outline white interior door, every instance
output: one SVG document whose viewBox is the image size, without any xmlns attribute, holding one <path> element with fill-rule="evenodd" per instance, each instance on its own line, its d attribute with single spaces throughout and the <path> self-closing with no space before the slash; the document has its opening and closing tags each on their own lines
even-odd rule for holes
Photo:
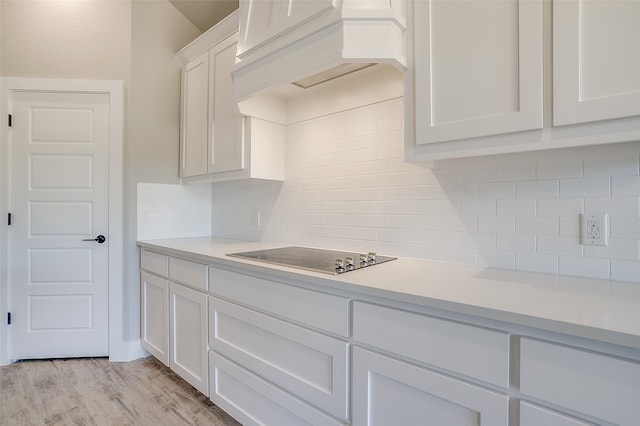
<svg viewBox="0 0 640 426">
<path fill-rule="evenodd" d="M 109 354 L 108 311 L 108 243 L 109 94 L 32 91 L 13 91 L 9 99 L 13 123 L 10 129 L 11 177 L 10 277 L 12 324 L 10 328 L 10 351 L 12 359 L 95 356 Z M 93 241 L 99 235 L 106 236 L 106 242 Z"/>
</svg>

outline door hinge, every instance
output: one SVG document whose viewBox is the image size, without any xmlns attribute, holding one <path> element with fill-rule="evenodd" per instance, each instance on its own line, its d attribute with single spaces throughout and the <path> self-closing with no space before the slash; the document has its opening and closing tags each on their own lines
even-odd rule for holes
<svg viewBox="0 0 640 426">
<path fill-rule="evenodd" d="M 12 115 L 10 114 L 8 114 L 8 127 L 12 127 Z"/>
<path fill-rule="evenodd" d="M 7 324 L 11 326 L 12 320 L 11 312 L 8 312 L 7 317 Z"/>
<path fill-rule="evenodd" d="M 8 219 L 7 221 L 9 227 L 12 223 L 12 214 L 10 213 L 8 213 Z"/>
</svg>

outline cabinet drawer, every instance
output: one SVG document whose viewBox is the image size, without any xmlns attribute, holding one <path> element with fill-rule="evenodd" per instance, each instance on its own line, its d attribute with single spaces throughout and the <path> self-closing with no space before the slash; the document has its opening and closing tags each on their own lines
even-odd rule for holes
<svg viewBox="0 0 640 426">
<path fill-rule="evenodd" d="M 640 417 L 640 364 L 585 351 L 530 339 L 523 338 L 521 342 L 521 365 L 520 390 L 523 395 L 541 400 L 609 422 L 619 425 L 637 425 Z"/>
<path fill-rule="evenodd" d="M 172 281 L 176 281 L 205 291 L 208 289 L 207 270 L 207 266 L 200 264 L 180 259 L 170 258 L 169 261 L 169 277 Z"/>
<path fill-rule="evenodd" d="M 230 414 L 244 425 L 299 425 L 306 424 L 324 426 L 337 426 L 343 424 L 267 382 L 218 354 L 210 351 L 209 356 L 211 392 L 210 399 L 221 408 Z"/>
<path fill-rule="evenodd" d="M 348 398 L 348 346 L 346 342 L 297 326 L 213 297 L 211 303 L 212 310 L 209 339 L 213 350 L 310 403 L 338 417 L 346 420 L 348 416 L 347 402 Z"/>
<path fill-rule="evenodd" d="M 140 258 L 140 265 L 141 269 L 145 270 L 152 273 L 166 277 L 168 276 L 168 256 L 144 250 L 142 250 Z"/>
<path fill-rule="evenodd" d="M 353 336 L 356 341 L 380 348 L 415 360 L 503 387 L 508 388 L 509 338 L 507 333 L 500 332 L 417 314 L 360 302 L 353 302 Z"/>
<path fill-rule="evenodd" d="M 349 300 L 346 298 L 295 287 L 267 280 L 213 268 L 209 268 L 209 277 L 211 284 L 211 292 L 268 313 L 284 317 L 309 326 L 345 337 L 349 336 Z"/>
<path fill-rule="evenodd" d="M 549 410 L 524 402 L 520 402 L 520 426 L 593 426 L 593 424 Z"/>
</svg>

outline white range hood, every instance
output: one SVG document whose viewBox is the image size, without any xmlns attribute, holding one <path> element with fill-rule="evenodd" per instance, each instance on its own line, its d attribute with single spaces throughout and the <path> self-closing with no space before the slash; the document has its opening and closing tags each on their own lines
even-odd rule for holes
<svg viewBox="0 0 640 426">
<path fill-rule="evenodd" d="M 406 66 L 406 0 L 240 0 L 240 31 L 237 55 L 238 61 L 232 72 L 234 83 L 234 96 L 242 109 L 243 101 L 292 83 L 299 87 L 312 87 L 318 84 L 378 63 L 390 64 L 402 72 Z"/>
</svg>

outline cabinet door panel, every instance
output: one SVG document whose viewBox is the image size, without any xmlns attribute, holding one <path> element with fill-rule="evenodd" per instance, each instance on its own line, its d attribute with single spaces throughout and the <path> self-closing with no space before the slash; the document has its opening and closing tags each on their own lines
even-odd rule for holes
<svg viewBox="0 0 640 426">
<path fill-rule="evenodd" d="M 562 125 L 640 115 L 640 1 L 600 1 L 564 0 L 553 2 L 553 55 L 554 125 Z"/>
<path fill-rule="evenodd" d="M 199 56 L 184 67 L 182 73 L 182 100 L 181 121 L 182 125 L 181 134 L 181 166 L 180 173 L 182 177 L 201 175 L 207 173 L 208 155 L 208 134 L 209 112 L 208 104 L 209 88 L 209 52 Z"/>
<path fill-rule="evenodd" d="M 520 426 L 593 426 L 593 424 L 557 413 L 525 402 L 520 402 Z"/>
<path fill-rule="evenodd" d="M 216 45 L 210 52 L 212 95 L 213 121 L 210 139 L 208 173 L 215 173 L 245 169 L 245 145 L 243 127 L 243 119 L 238 109 L 237 103 L 232 100 L 233 83 L 231 72 L 236 60 L 237 34 L 235 34 L 224 41 Z"/>
<path fill-rule="evenodd" d="M 178 284 L 170 283 L 170 337 L 171 341 L 170 362 L 170 368 L 201 392 L 208 396 L 208 361 L 207 356 L 208 348 L 207 295 Z"/>
<path fill-rule="evenodd" d="M 337 426 L 345 424 L 338 421 L 265 381 L 217 353 L 209 352 L 210 366 L 211 400 L 217 405 L 230 414 L 244 425 L 319 425 Z"/>
<path fill-rule="evenodd" d="M 355 346 L 353 352 L 353 425 L 383 426 L 392 424 L 403 425 L 491 426 L 506 426 L 508 422 L 508 400 L 507 396 L 472 385 L 404 362 L 369 351 Z"/>
<path fill-rule="evenodd" d="M 167 366 L 169 365 L 169 326 L 168 322 L 169 318 L 169 282 L 156 276 L 142 271 L 141 276 L 141 333 L 142 347 Z"/>
<path fill-rule="evenodd" d="M 414 25 L 415 109 L 416 142 L 423 144 L 542 128 L 542 3 L 522 0 L 489 1 L 439 0 L 414 1 L 414 21 L 421 25 Z"/>
</svg>

